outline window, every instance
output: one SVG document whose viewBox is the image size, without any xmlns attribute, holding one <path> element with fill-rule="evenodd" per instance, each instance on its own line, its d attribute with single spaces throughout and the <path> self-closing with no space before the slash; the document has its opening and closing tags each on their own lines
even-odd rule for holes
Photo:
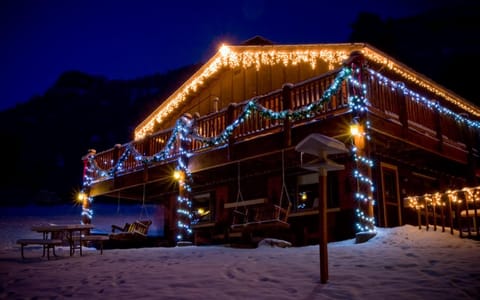
<svg viewBox="0 0 480 300">
<path fill-rule="evenodd" d="M 318 207 L 318 173 L 312 173 L 304 175 L 297 177 L 297 191 L 295 199 L 295 209 L 299 211 L 307 209 L 311 209 L 316 206 Z"/>
<path fill-rule="evenodd" d="M 297 210 L 308 209 L 316 207 L 318 207 L 318 184 L 304 184 L 298 186 L 298 191 L 297 195 L 296 200 L 297 205 L 296 206 Z"/>
<path fill-rule="evenodd" d="M 192 209 L 193 215 L 192 220 L 192 224 L 211 222 L 215 220 L 215 216 L 214 212 L 215 208 L 214 199 L 213 193 L 204 193 L 202 194 L 194 195 L 192 201 Z"/>
<path fill-rule="evenodd" d="M 318 208 L 319 202 L 319 196 L 318 173 L 311 173 L 313 174 L 302 175 L 297 178 L 297 193 L 295 199 L 295 207 L 296 211 L 301 210 Z M 335 208 L 339 207 L 339 184 L 338 175 L 334 172 L 328 172 L 327 179 L 327 208 Z"/>
<path fill-rule="evenodd" d="M 340 205 L 339 181 L 339 179 L 338 172 L 329 172 L 327 178 L 327 208 L 338 208 Z"/>
</svg>

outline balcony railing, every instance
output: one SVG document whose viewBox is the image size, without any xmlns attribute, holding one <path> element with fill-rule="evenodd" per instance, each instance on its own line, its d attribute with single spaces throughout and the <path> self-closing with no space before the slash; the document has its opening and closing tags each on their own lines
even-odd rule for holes
<svg viewBox="0 0 480 300">
<path fill-rule="evenodd" d="M 393 81 L 379 80 L 374 73 L 367 73 L 364 80 L 367 87 L 368 110 L 386 120 L 390 120 L 400 126 L 419 133 L 443 143 L 449 143 L 466 153 L 465 137 L 459 121 L 459 114 L 439 113 L 439 109 L 431 109 L 437 102 L 423 99 L 413 92 L 407 93 L 402 88 L 392 88 Z M 283 88 L 262 96 L 255 98 L 256 104 L 271 112 L 297 111 L 316 103 L 323 97 L 325 92 L 330 89 L 342 73 L 342 69 L 293 85 L 287 85 Z M 167 144 L 172 138 L 173 129 L 160 131 L 146 137 L 140 141 L 136 141 L 123 145 L 118 145 L 112 149 L 98 153 L 93 157 L 99 169 L 108 170 L 114 169 L 115 175 L 119 175 L 137 170 L 144 167 L 144 163 L 133 155 L 129 155 L 128 150 L 134 148 L 137 153 L 145 157 L 153 156 L 161 151 L 165 151 Z M 252 100 L 248 100 L 241 103 L 231 105 L 219 111 L 195 119 L 194 128 L 197 135 L 207 139 L 215 139 L 221 135 L 237 120 L 244 114 L 245 110 Z M 222 143 L 232 142 L 280 131 L 285 130 L 286 118 L 265 117 L 265 111 L 252 110 L 245 119 L 229 133 L 228 140 Z M 305 122 L 324 118 L 349 111 L 348 80 L 344 76 L 327 101 L 323 102 L 314 112 L 300 119 L 289 120 L 288 126 L 299 126 Z M 217 144 L 194 139 L 187 150 L 191 153 L 202 151 Z M 93 182 L 106 175 L 96 171 L 91 174 Z M 178 154 L 175 146 L 167 156 L 173 159 Z M 120 167 L 116 164 L 123 155 L 128 155 Z"/>
<path fill-rule="evenodd" d="M 417 215 L 417 226 L 421 229 L 423 225 L 428 231 L 431 226 L 435 230 L 440 227 L 443 232 L 448 228 L 451 234 L 454 234 L 454 230 L 458 230 L 460 237 L 480 237 L 480 186 L 475 187 L 466 187 L 459 190 L 451 190 L 444 192 L 439 192 L 432 194 L 427 194 L 416 196 L 411 196 L 404 199 L 406 201 L 405 206 L 415 211 Z"/>
</svg>

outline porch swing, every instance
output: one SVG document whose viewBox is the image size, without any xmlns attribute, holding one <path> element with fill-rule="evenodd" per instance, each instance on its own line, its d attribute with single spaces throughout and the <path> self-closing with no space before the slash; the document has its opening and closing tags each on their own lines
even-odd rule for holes
<svg viewBox="0 0 480 300">
<path fill-rule="evenodd" d="M 122 227 L 114 224 L 110 227 L 112 227 L 112 233 L 110 234 L 110 238 L 116 240 L 133 240 L 141 238 L 146 238 L 149 228 L 152 223 L 151 219 L 149 218 L 148 213 L 145 202 L 146 192 L 146 186 L 144 183 L 143 187 L 143 191 L 142 204 L 139 218 L 132 223 L 127 223 Z M 119 211 L 120 201 L 120 194 L 118 197 L 118 203 L 117 212 Z M 145 217 L 143 217 L 144 211 L 145 213 Z"/>
<path fill-rule="evenodd" d="M 282 185 L 281 192 L 278 203 L 271 203 L 265 198 L 249 200 L 244 200 L 241 192 L 240 181 L 240 164 L 238 164 L 237 185 L 237 193 L 236 202 L 229 205 L 225 205 L 225 208 L 234 208 L 233 213 L 233 220 L 230 228 L 232 232 L 244 232 L 261 231 L 269 229 L 285 229 L 290 227 L 288 219 L 292 206 L 286 186 L 285 179 L 284 150 L 282 150 Z"/>
</svg>

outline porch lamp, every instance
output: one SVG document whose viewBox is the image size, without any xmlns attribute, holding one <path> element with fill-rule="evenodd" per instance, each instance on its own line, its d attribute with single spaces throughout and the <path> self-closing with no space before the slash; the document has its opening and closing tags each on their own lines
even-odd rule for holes
<svg viewBox="0 0 480 300">
<path fill-rule="evenodd" d="M 354 124 L 350 125 L 350 133 L 352 136 L 356 136 L 359 135 L 360 129 L 359 130 L 359 125 L 357 124 Z"/>
<path fill-rule="evenodd" d="M 83 202 L 86 198 L 86 194 L 83 192 L 79 192 L 77 196 L 77 198 L 78 202 L 82 202 L 83 204 Z"/>
<path fill-rule="evenodd" d="M 184 173 L 180 170 L 175 170 L 173 174 L 173 176 L 175 180 L 180 182 L 183 181 L 184 177 Z"/>
<path fill-rule="evenodd" d="M 363 126 L 354 120 L 354 121 L 350 126 L 350 133 L 353 138 L 354 143 L 357 148 L 360 149 L 364 149 L 365 145 L 365 139 L 364 141 L 365 132 Z"/>
</svg>

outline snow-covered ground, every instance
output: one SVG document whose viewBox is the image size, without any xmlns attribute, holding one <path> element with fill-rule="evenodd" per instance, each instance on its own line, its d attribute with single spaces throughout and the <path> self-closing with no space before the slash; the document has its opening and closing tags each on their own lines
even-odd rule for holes
<svg viewBox="0 0 480 300">
<path fill-rule="evenodd" d="M 84 249 L 84 255 L 69 256 L 68 249 L 60 247 L 57 251 L 58 257 L 50 260 L 41 257 L 42 249 L 33 245 L 25 249 L 26 260 L 21 260 L 19 246 L 15 244 L 16 239 L 26 237 L 39 237 L 29 229 L 33 224 L 80 222 L 80 208 L 66 205 L 51 207 L 0 208 L 0 299 L 245 299 L 480 299 L 480 242 L 451 235 L 447 232 L 420 229 L 410 225 L 387 229 L 379 228 L 377 236 L 365 243 L 355 244 L 353 239 L 328 244 L 329 280 L 327 284 L 320 284 L 319 257 L 318 245 L 314 246 L 283 248 L 262 245 L 255 249 L 241 249 L 224 246 L 195 246 L 164 248 L 119 249 L 105 250 L 103 256 L 95 249 Z M 93 223 L 100 230 L 109 230 L 111 224 L 119 224 L 143 217 L 139 207 L 120 207 L 105 205 L 98 210 Z M 150 207 L 150 211 L 143 212 L 154 216 L 155 208 Z"/>
</svg>

